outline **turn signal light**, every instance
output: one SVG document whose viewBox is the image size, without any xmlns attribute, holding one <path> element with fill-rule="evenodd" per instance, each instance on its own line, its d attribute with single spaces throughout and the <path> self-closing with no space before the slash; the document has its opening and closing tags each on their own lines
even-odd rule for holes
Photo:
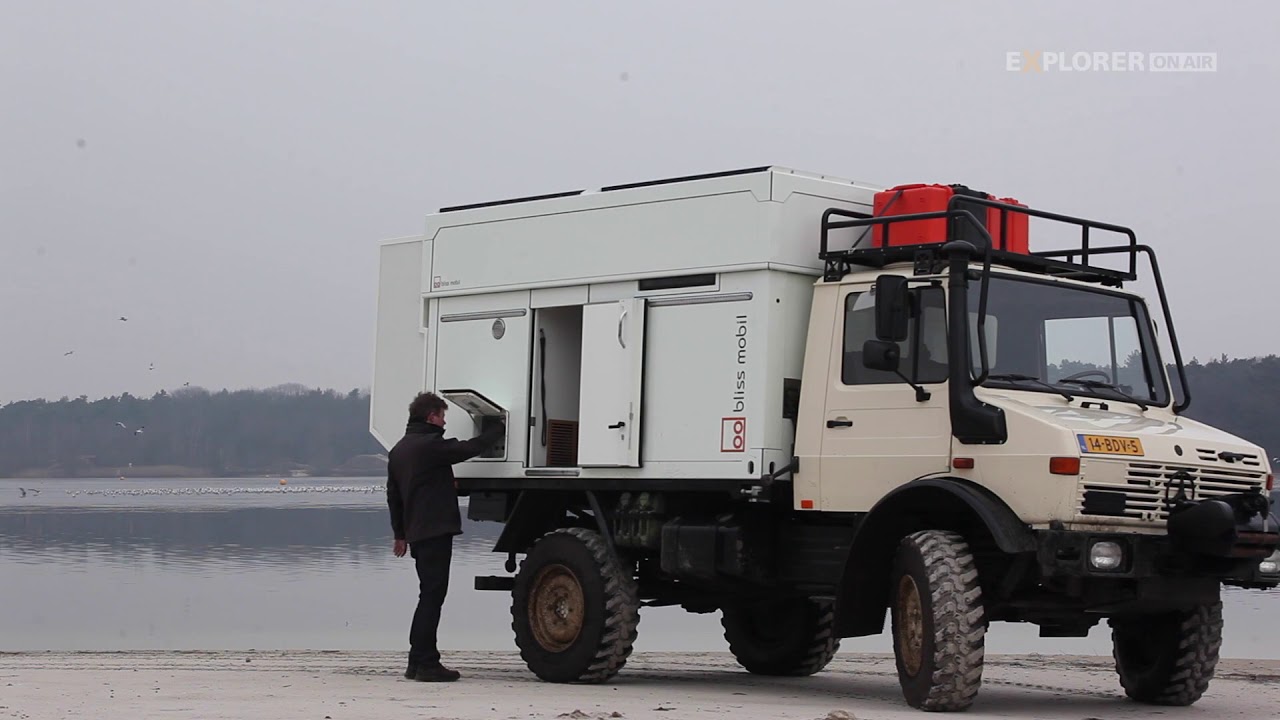
<svg viewBox="0 0 1280 720">
<path fill-rule="evenodd" d="M 973 469 L 975 466 L 975 462 L 973 458 L 954 458 L 952 462 L 952 467 L 955 469 Z"/>
<path fill-rule="evenodd" d="M 1049 463 L 1049 470 L 1051 474 L 1064 475 L 1078 475 L 1080 470 L 1080 459 L 1077 457 L 1051 457 Z"/>
<path fill-rule="evenodd" d="M 1274 480 L 1274 474 L 1269 473 L 1267 476 L 1266 489 L 1269 492 L 1273 490 Z"/>
</svg>

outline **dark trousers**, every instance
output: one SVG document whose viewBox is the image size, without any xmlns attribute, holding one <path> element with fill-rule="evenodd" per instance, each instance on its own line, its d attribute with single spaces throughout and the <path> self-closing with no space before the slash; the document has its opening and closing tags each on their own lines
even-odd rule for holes
<svg viewBox="0 0 1280 720">
<path fill-rule="evenodd" d="M 437 635 L 442 606 L 447 593 L 453 542 L 453 536 L 448 535 L 410 543 L 410 554 L 414 559 L 419 582 L 419 599 L 410 630 L 409 664 L 430 667 L 440 663 L 440 655 L 437 645 Z"/>
</svg>

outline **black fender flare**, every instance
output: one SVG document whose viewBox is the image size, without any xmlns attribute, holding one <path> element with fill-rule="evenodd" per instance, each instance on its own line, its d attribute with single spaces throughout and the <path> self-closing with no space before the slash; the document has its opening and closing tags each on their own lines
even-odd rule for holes
<svg viewBox="0 0 1280 720">
<path fill-rule="evenodd" d="M 564 526 L 565 510 L 571 501 L 569 492 L 544 492 L 520 490 L 503 521 L 504 526 L 494 547 L 493 552 L 518 553 L 527 553 L 534 543 L 545 534 Z"/>
<path fill-rule="evenodd" d="M 1002 552 L 1012 555 L 1035 552 L 1037 547 L 1034 533 L 995 493 L 969 480 L 945 476 L 921 478 L 894 489 L 871 508 L 861 522 L 850 545 L 837 591 L 836 632 L 838 637 L 873 635 L 883 631 L 888 599 L 888 578 L 896 545 L 905 534 L 926 528 L 916 526 L 921 516 L 944 517 L 942 530 L 980 524 Z"/>
</svg>

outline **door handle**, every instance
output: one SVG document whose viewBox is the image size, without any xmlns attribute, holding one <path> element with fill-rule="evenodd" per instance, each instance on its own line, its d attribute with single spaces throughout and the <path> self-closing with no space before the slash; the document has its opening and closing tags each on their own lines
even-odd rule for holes
<svg viewBox="0 0 1280 720">
<path fill-rule="evenodd" d="M 849 420 L 841 418 L 842 419 L 828 420 L 826 424 L 827 428 L 846 427 L 852 427 L 853 423 Z"/>
<path fill-rule="evenodd" d="M 621 347 L 625 349 L 626 346 L 623 334 L 624 324 L 627 314 L 627 310 L 624 306 L 619 318 L 617 332 L 617 338 Z"/>
<path fill-rule="evenodd" d="M 618 423 L 612 424 L 607 427 L 610 429 L 619 429 L 625 426 L 625 422 L 619 421 Z"/>
</svg>

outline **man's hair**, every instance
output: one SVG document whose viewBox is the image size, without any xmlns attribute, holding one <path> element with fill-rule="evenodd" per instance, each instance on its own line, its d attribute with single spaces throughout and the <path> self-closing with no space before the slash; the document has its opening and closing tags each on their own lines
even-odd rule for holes
<svg viewBox="0 0 1280 720">
<path fill-rule="evenodd" d="M 409 414 L 410 418 L 426 419 L 430 415 L 437 412 L 442 412 L 447 409 L 447 405 L 444 400 L 434 393 L 429 392 L 425 392 L 417 395 L 409 406 Z"/>
</svg>

